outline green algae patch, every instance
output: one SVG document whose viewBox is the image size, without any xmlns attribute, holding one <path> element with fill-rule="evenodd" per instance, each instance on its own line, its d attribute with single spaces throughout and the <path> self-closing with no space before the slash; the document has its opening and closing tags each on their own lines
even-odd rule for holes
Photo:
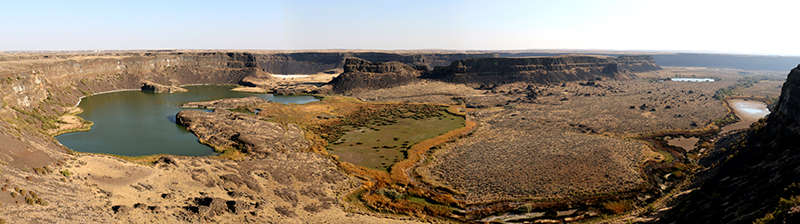
<svg viewBox="0 0 800 224">
<path fill-rule="evenodd" d="M 392 164 L 406 159 L 407 151 L 411 146 L 420 142 L 465 126 L 465 117 L 454 115 L 443 111 L 430 117 L 421 118 L 417 117 L 411 118 L 405 118 L 398 116 L 377 117 L 369 120 L 364 126 L 345 126 L 346 133 L 328 147 L 328 153 L 338 156 L 340 160 L 357 165 L 388 172 Z"/>
</svg>

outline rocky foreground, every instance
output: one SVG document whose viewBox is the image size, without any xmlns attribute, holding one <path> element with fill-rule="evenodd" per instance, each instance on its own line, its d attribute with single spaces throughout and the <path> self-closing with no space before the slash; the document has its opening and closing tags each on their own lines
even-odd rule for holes
<svg viewBox="0 0 800 224">
<path fill-rule="evenodd" d="M 237 150 L 256 158 L 264 158 L 272 153 L 292 151 L 303 151 L 311 146 L 304 136 L 304 131 L 295 125 L 290 124 L 285 127 L 276 123 L 264 121 L 256 117 L 240 113 L 236 113 L 223 109 L 217 109 L 210 113 L 201 111 L 187 110 L 179 112 L 176 116 L 176 122 L 184 126 L 198 136 L 201 142 L 211 145 L 220 150 Z"/>
</svg>

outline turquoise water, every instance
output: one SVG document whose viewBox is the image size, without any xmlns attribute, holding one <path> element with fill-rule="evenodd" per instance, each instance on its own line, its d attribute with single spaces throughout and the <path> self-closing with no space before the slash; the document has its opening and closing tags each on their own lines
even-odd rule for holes
<svg viewBox="0 0 800 224">
<path fill-rule="evenodd" d="M 213 149 L 205 145 L 200 144 L 197 137 L 182 126 L 175 123 L 175 115 L 182 110 L 179 106 L 184 103 L 189 102 L 254 96 L 281 103 L 296 103 L 301 104 L 318 100 L 311 96 L 274 96 L 270 94 L 245 93 L 228 91 L 234 86 L 224 86 L 205 85 L 184 87 L 189 92 L 177 93 L 155 93 L 143 91 L 127 91 L 107 93 L 85 97 L 78 106 L 84 111 L 79 116 L 86 120 L 94 122 L 94 126 L 89 131 L 68 133 L 56 136 L 57 140 L 74 151 L 111 154 L 129 156 L 137 156 L 159 154 L 166 154 L 192 156 L 203 156 L 214 155 Z"/>
</svg>

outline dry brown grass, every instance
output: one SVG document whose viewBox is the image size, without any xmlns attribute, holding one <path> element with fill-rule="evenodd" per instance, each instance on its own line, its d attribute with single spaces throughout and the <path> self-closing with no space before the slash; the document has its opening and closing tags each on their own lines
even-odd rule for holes
<svg viewBox="0 0 800 224">
<path fill-rule="evenodd" d="M 739 88 L 734 91 L 735 96 L 748 97 L 754 98 L 777 99 L 780 95 L 782 86 L 785 81 L 760 81 L 752 86 L 744 88 Z"/>
<path fill-rule="evenodd" d="M 614 202 L 609 202 L 603 203 L 603 207 L 607 210 L 611 211 L 614 214 L 620 214 L 629 210 L 633 209 L 633 206 L 632 206 L 630 201 L 612 201 Z"/>
</svg>

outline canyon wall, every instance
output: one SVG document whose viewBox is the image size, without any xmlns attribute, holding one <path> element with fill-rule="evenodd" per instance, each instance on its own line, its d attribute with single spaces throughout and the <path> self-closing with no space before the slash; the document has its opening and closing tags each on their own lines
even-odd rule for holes
<svg viewBox="0 0 800 224">
<path fill-rule="evenodd" d="M 411 65 L 441 66 L 446 65 L 454 61 L 468 58 L 485 57 L 490 57 L 494 54 L 481 53 L 477 54 L 455 53 L 395 53 L 373 52 L 300 52 L 298 53 L 288 53 L 258 54 L 256 57 L 259 64 L 266 72 L 277 74 L 312 74 L 342 68 L 346 58 L 358 58 L 373 62 L 387 62 L 394 61 Z"/>
<path fill-rule="evenodd" d="M 438 66 L 424 77 L 450 82 L 467 84 L 476 87 L 480 86 L 488 87 L 516 82 L 549 83 L 556 83 L 568 81 L 585 80 L 600 78 L 619 79 L 627 79 L 630 72 L 641 72 L 660 69 L 651 56 L 622 56 L 618 57 L 567 55 L 568 56 L 516 58 L 473 58 L 454 61 L 448 66 Z"/>
<path fill-rule="evenodd" d="M 0 62 L 0 76 L 3 80 L 0 84 L 4 103 L 10 106 L 26 110 L 39 107 L 41 102 L 48 100 L 52 103 L 64 106 L 76 104 L 79 97 L 99 92 L 124 89 L 139 89 L 144 81 L 150 81 L 161 84 L 176 85 L 203 83 L 222 84 L 226 83 L 235 84 L 244 77 L 263 72 L 251 54 L 239 53 L 177 53 L 123 53 L 111 55 L 75 56 L 64 59 L 45 58 L 30 60 Z"/>
<path fill-rule="evenodd" d="M 375 89 L 388 88 L 409 83 L 417 80 L 421 73 L 419 72 L 427 72 L 427 66 L 424 65 L 412 67 L 406 64 L 395 61 L 387 62 L 370 62 L 366 60 L 355 58 L 347 58 L 344 67 L 344 73 L 333 79 L 330 83 L 334 92 L 342 94 L 357 91 Z"/>
<path fill-rule="evenodd" d="M 376 62 L 384 62 L 395 61 L 411 65 L 428 66 L 444 65 L 456 60 L 474 57 L 492 56 L 488 54 L 440 53 L 422 53 L 418 54 L 371 52 L 313 52 L 279 53 L 159 51 L 157 52 L 124 52 L 69 54 L 41 54 L 1 55 L 0 60 L 0 91 L 6 104 L 18 108 L 30 109 L 39 107 L 39 103 L 48 99 L 60 105 L 74 105 L 80 97 L 94 93 L 122 89 L 138 89 L 145 80 L 166 85 L 205 84 L 236 84 L 248 76 L 268 74 L 313 74 L 323 72 L 335 72 L 344 66 L 346 58 L 354 57 Z"/>
</svg>

